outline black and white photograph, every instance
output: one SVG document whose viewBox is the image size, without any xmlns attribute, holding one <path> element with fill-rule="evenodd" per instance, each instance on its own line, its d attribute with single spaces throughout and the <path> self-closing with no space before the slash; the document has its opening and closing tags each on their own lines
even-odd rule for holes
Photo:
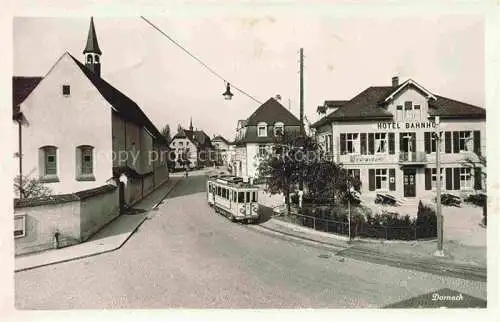
<svg viewBox="0 0 500 322">
<path fill-rule="evenodd" d="M 335 6 L 304 6 L 281 10 L 263 6 L 258 10 L 210 10 L 191 4 L 190 9 L 129 14 L 93 12 L 71 15 L 13 15 L 12 20 L 12 100 L 7 107 L 10 150 L 5 153 L 11 172 L 5 176 L 12 194 L 4 198 L 13 208 L 3 216 L 12 223 L 13 303 L 15 310 L 164 309 L 416 309 L 491 308 L 488 285 L 487 226 L 497 221 L 490 199 L 487 161 L 488 145 L 495 137 L 487 137 L 486 112 L 497 107 L 487 105 L 487 20 L 484 12 L 409 11 L 377 14 L 335 11 Z"/>
</svg>

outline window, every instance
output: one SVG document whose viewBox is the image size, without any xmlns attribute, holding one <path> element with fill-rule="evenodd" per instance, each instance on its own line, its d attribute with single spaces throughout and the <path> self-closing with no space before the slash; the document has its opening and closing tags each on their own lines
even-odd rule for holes
<svg viewBox="0 0 500 322">
<path fill-rule="evenodd" d="M 94 57 L 95 61 L 95 63 L 99 63 L 99 59 L 100 59 L 98 55 L 95 55 L 95 59 Z"/>
<path fill-rule="evenodd" d="M 413 119 L 413 118 L 412 102 L 408 101 L 404 103 L 405 113 L 405 118 L 408 119 Z"/>
<path fill-rule="evenodd" d="M 237 192 L 235 191 L 233 191 L 233 202 L 237 202 Z"/>
<path fill-rule="evenodd" d="M 472 185 L 471 170 L 470 168 L 460 168 L 460 188 L 465 190 L 472 189 Z"/>
<path fill-rule="evenodd" d="M 79 181 L 94 181 L 95 179 L 93 172 L 93 146 L 83 145 L 76 148 L 76 170 L 77 168 L 76 179 Z"/>
<path fill-rule="evenodd" d="M 284 133 L 284 124 L 282 122 L 278 122 L 274 124 L 274 135 L 276 136 L 285 134 Z"/>
<path fill-rule="evenodd" d="M 69 96 L 70 94 L 70 85 L 63 85 L 62 88 L 62 94 L 65 96 Z"/>
<path fill-rule="evenodd" d="M 360 178 L 360 169 L 347 169 L 349 176 L 356 178 L 359 180 Z"/>
<path fill-rule="evenodd" d="M 259 137 L 263 137 L 267 136 L 267 124 L 264 122 L 260 122 L 258 125 L 258 135 Z"/>
<path fill-rule="evenodd" d="M 432 189 L 434 189 L 436 188 L 437 176 L 437 170 L 436 168 L 432 168 L 431 171 L 431 175 Z M 440 171 L 441 189 L 444 189 L 445 187 L 443 175 L 443 168 L 440 168 Z"/>
<path fill-rule="evenodd" d="M 388 169 L 376 169 L 375 172 L 375 186 L 376 190 L 388 190 L 387 170 Z"/>
<path fill-rule="evenodd" d="M 87 55 L 87 63 L 93 63 L 93 59 L 92 55 Z"/>
<path fill-rule="evenodd" d="M 420 119 L 421 117 L 421 112 L 420 105 L 414 105 L 414 118 L 416 119 Z"/>
<path fill-rule="evenodd" d="M 358 152 L 358 146 L 359 142 L 358 137 L 358 133 L 346 133 L 345 136 L 345 140 L 343 150 L 345 155 L 346 154 L 353 154 Z"/>
<path fill-rule="evenodd" d="M 257 194 L 254 190 L 254 192 L 252 192 L 252 202 L 256 202 L 257 200 Z"/>
<path fill-rule="evenodd" d="M 248 190 L 246 193 L 246 202 L 250 202 L 251 198 L 250 200 L 250 193 Z"/>
<path fill-rule="evenodd" d="M 40 149 L 39 154 L 40 160 L 39 158 L 40 179 L 44 182 L 58 182 L 57 173 L 57 148 L 54 146 L 45 146 Z"/>
<path fill-rule="evenodd" d="M 267 153 L 267 149 L 266 145 L 261 144 L 261 145 L 258 146 L 258 153 L 259 157 L 264 157 Z"/>
<path fill-rule="evenodd" d="M 244 192 L 238 192 L 238 203 L 243 203 L 244 201 Z"/>
<path fill-rule="evenodd" d="M 179 142 L 179 146 L 182 147 L 183 147 L 183 142 Z"/>
<path fill-rule="evenodd" d="M 26 215 L 16 215 L 14 218 L 14 238 L 20 238 L 25 236 L 26 232 L 25 225 Z"/>
<path fill-rule="evenodd" d="M 459 150 L 462 151 L 472 151 L 471 147 L 470 146 L 472 140 L 471 139 L 471 131 L 460 131 L 459 134 Z"/>
<path fill-rule="evenodd" d="M 396 119 L 399 121 L 403 119 L 403 106 L 401 105 L 397 105 L 396 110 Z"/>
<path fill-rule="evenodd" d="M 375 133 L 375 153 L 379 154 L 383 154 L 387 153 L 387 138 L 386 133 Z"/>
</svg>

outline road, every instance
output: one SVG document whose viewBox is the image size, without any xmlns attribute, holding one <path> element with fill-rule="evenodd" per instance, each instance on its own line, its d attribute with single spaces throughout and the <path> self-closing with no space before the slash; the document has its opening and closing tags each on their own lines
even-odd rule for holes
<svg viewBox="0 0 500 322">
<path fill-rule="evenodd" d="M 147 220 L 122 248 L 113 252 L 78 260 L 21 272 L 15 274 L 15 306 L 20 309 L 169 308 L 329 308 L 380 307 L 438 289 L 447 288 L 486 299 L 486 283 L 446 277 L 349 259 L 344 260 L 324 250 L 279 239 L 261 233 L 248 227 L 230 222 L 207 206 L 205 198 L 205 176 L 192 176 L 178 184 L 151 219 Z"/>
</svg>

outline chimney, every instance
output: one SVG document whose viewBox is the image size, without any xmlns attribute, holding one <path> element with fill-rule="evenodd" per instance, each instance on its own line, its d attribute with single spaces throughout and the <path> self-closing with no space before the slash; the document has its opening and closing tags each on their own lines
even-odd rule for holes
<svg viewBox="0 0 500 322">
<path fill-rule="evenodd" d="M 392 87 L 396 87 L 399 86 L 399 80 L 398 76 L 394 76 L 393 78 L 392 76 Z"/>
</svg>

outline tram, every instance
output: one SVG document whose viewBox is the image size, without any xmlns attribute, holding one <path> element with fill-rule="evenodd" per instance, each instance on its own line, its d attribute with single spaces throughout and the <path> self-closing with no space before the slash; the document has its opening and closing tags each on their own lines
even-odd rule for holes
<svg viewBox="0 0 500 322">
<path fill-rule="evenodd" d="M 235 223 L 237 221 L 247 223 L 256 222 L 259 217 L 258 192 L 260 187 L 244 182 L 242 178 L 228 175 L 222 176 L 209 177 L 207 181 L 207 199 L 208 205 L 214 208 L 217 213 L 221 213 Z"/>
</svg>

